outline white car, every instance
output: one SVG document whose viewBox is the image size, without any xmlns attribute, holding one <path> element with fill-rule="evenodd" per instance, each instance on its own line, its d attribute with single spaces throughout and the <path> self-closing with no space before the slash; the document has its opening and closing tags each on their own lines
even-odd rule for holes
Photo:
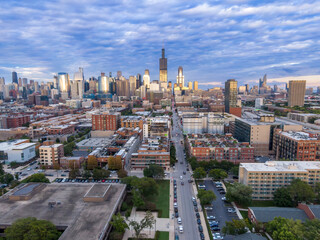
<svg viewBox="0 0 320 240">
<path fill-rule="evenodd" d="M 213 208 L 209 206 L 204 207 L 205 210 L 213 210 Z"/>
<path fill-rule="evenodd" d="M 174 207 L 178 207 L 178 205 L 175 201 L 174 206 Z"/>
<path fill-rule="evenodd" d="M 196 199 L 195 197 L 192 197 L 192 200 L 193 202 L 197 200 Z"/>
<path fill-rule="evenodd" d="M 226 201 L 226 197 L 222 197 L 221 199 L 222 201 Z"/>
<path fill-rule="evenodd" d="M 216 240 L 220 240 L 224 239 L 223 236 L 220 235 L 220 233 L 213 233 L 213 239 Z"/>
<path fill-rule="evenodd" d="M 180 226 L 182 224 L 182 220 L 181 217 L 178 217 L 177 221 Z"/>
<path fill-rule="evenodd" d="M 179 232 L 182 233 L 183 233 L 183 226 L 181 224 L 179 227 Z"/>
<path fill-rule="evenodd" d="M 26 169 L 29 171 L 31 171 L 31 168 Z"/>
<path fill-rule="evenodd" d="M 183 178 L 183 176 L 180 176 L 181 181 Z"/>
<path fill-rule="evenodd" d="M 229 208 L 226 210 L 230 213 L 235 213 L 236 212 L 235 209 L 231 208 Z"/>
</svg>

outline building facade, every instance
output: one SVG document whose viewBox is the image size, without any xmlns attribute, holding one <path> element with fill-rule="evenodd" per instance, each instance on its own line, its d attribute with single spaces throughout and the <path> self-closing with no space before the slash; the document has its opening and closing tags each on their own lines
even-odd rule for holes
<svg viewBox="0 0 320 240">
<path fill-rule="evenodd" d="M 300 106 L 304 106 L 304 100 L 306 89 L 306 81 L 304 80 L 298 80 L 292 81 L 294 80 L 290 81 L 289 82 L 288 101 L 288 105 L 289 107 Z"/>
<path fill-rule="evenodd" d="M 98 130 L 103 131 L 107 131 L 111 130 L 112 131 L 116 131 L 120 126 L 120 115 L 119 113 L 116 113 L 112 114 L 104 114 L 92 115 L 92 129 L 93 131 Z"/>
<path fill-rule="evenodd" d="M 64 145 L 62 144 L 54 144 L 52 145 L 39 147 L 39 151 L 40 163 L 41 165 L 50 166 L 54 166 L 59 165 L 60 158 L 64 156 Z"/>
</svg>

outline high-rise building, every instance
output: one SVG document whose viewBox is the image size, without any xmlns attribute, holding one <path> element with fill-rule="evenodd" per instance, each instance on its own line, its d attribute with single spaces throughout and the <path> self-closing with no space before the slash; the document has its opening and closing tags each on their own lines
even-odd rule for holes
<svg viewBox="0 0 320 240">
<path fill-rule="evenodd" d="M 194 81 L 194 90 L 198 90 L 198 81 Z"/>
<path fill-rule="evenodd" d="M 159 60 L 159 78 L 160 84 L 162 83 L 166 83 L 167 85 L 167 58 L 165 58 L 165 50 L 163 47 L 162 52 L 162 56 Z"/>
<path fill-rule="evenodd" d="M 129 76 L 129 92 L 130 96 L 134 96 L 135 95 L 136 85 L 136 81 L 137 81 L 135 76 Z"/>
<path fill-rule="evenodd" d="M 183 70 L 182 66 L 179 66 L 178 70 L 177 81 L 177 85 L 181 87 L 181 88 L 184 87 L 184 81 Z"/>
<path fill-rule="evenodd" d="M 142 85 L 142 81 L 141 74 L 138 73 L 136 77 L 136 89 L 137 89 Z"/>
<path fill-rule="evenodd" d="M 117 79 L 121 79 L 120 78 L 122 75 L 122 71 L 117 71 Z"/>
<path fill-rule="evenodd" d="M 147 90 L 148 89 L 150 88 L 150 76 L 149 69 L 146 69 L 144 74 L 143 77 L 143 84 Z"/>
<path fill-rule="evenodd" d="M 59 87 L 60 92 L 62 99 L 67 99 L 69 97 L 70 93 L 70 81 L 68 73 L 58 73 Z"/>
<path fill-rule="evenodd" d="M 19 78 L 18 81 L 18 86 L 21 87 L 22 87 L 22 78 Z"/>
<path fill-rule="evenodd" d="M 18 79 L 17 72 L 13 71 L 12 74 L 12 83 L 17 83 L 18 85 Z"/>
<path fill-rule="evenodd" d="M 192 82 L 188 82 L 188 89 L 191 90 L 192 90 Z"/>
<path fill-rule="evenodd" d="M 99 75 L 98 80 L 99 93 L 105 94 L 109 92 L 109 78 L 106 76 L 100 76 Z"/>
<path fill-rule="evenodd" d="M 237 107 L 237 91 L 238 93 L 237 86 L 237 81 L 234 79 L 230 79 L 225 82 L 225 111 L 229 113 L 230 113 L 230 108 L 234 108 Z"/>
<path fill-rule="evenodd" d="M 79 68 L 79 71 L 74 73 L 74 78 L 73 82 L 71 86 L 71 98 L 74 99 L 81 99 L 83 98 L 84 90 L 84 79 L 83 68 Z"/>
<path fill-rule="evenodd" d="M 306 88 L 306 80 L 291 80 L 293 81 L 289 81 L 289 86 L 288 101 L 288 105 L 289 107 L 298 106 L 304 106 L 304 99 Z"/>
<path fill-rule="evenodd" d="M 92 130 L 94 131 L 98 130 L 102 131 L 106 131 L 110 130 L 115 131 L 120 127 L 120 113 L 116 113 L 112 114 L 104 114 L 92 115 Z"/>
</svg>

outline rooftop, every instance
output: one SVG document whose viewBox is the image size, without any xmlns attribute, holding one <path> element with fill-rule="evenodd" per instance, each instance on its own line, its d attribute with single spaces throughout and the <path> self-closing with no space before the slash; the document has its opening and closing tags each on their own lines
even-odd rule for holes
<svg viewBox="0 0 320 240">
<path fill-rule="evenodd" d="M 114 213 L 125 190 L 125 185 L 121 184 L 115 184 L 111 185 L 107 184 L 68 184 L 69 183 L 59 184 L 53 183 L 47 185 L 33 196 L 30 200 L 24 201 L 13 201 L 6 198 L 0 198 L 0 226 L 4 226 L 11 225 L 17 218 L 33 217 L 50 221 L 60 229 L 65 229 L 62 235 L 59 239 L 64 240 L 74 239 L 81 240 L 93 240 L 102 239 L 102 233 L 109 225 L 111 218 Z M 106 200 L 99 202 L 84 202 L 83 198 L 91 188 L 98 189 L 98 185 L 104 190 L 109 189 L 106 196 Z M 96 194 L 101 195 L 100 189 Z"/>
<path fill-rule="evenodd" d="M 253 211 L 256 218 L 259 222 L 265 223 L 271 221 L 276 217 L 281 217 L 289 219 L 298 220 L 302 220 L 300 221 L 304 222 L 309 219 L 305 212 L 302 210 L 297 208 L 279 207 L 248 207 Z"/>
<path fill-rule="evenodd" d="M 317 138 L 312 138 L 308 133 L 302 132 L 294 132 L 290 131 L 288 132 L 281 132 L 281 135 L 288 137 L 295 140 L 317 140 Z"/>
<path fill-rule="evenodd" d="M 240 163 L 240 167 L 244 167 L 247 171 L 276 172 L 307 172 L 307 170 L 320 170 L 320 162 L 318 161 L 311 161 L 313 162 L 305 161 L 268 161 L 265 163 Z"/>
<path fill-rule="evenodd" d="M 18 140 L 13 140 L 5 142 L 0 143 L 0 151 L 20 150 L 23 149 L 37 145 L 34 143 L 27 143 L 25 139 L 20 139 Z"/>
<path fill-rule="evenodd" d="M 79 147 L 104 147 L 111 144 L 112 143 L 114 139 L 112 138 L 107 138 L 103 137 L 105 138 L 91 138 L 85 139 L 76 144 Z"/>
</svg>

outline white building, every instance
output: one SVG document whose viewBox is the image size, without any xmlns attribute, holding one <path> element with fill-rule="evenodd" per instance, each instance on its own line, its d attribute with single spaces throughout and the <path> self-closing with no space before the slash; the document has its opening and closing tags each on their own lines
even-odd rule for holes
<svg viewBox="0 0 320 240">
<path fill-rule="evenodd" d="M 16 140 L 4 142 L 0 143 L 0 150 L 1 160 L 4 160 L 10 162 L 14 162 L 12 161 L 19 162 L 25 162 L 30 160 L 36 156 L 35 149 L 35 143 L 30 143 L 25 140 L 19 139 L 21 140 Z"/>
<path fill-rule="evenodd" d="M 255 101 L 255 108 L 257 109 L 261 109 L 261 108 L 264 104 L 264 99 L 262 98 L 256 98 Z"/>
<path fill-rule="evenodd" d="M 74 108 L 76 109 L 81 108 L 82 104 L 82 101 L 81 100 L 77 100 L 74 99 L 70 100 L 66 100 L 66 106 L 71 107 L 69 108 Z"/>
<path fill-rule="evenodd" d="M 154 80 L 150 85 L 150 91 L 153 92 L 157 92 L 161 89 L 160 88 L 159 82 Z"/>
<path fill-rule="evenodd" d="M 223 134 L 224 132 L 225 117 L 223 115 L 215 114 L 209 114 L 199 113 L 201 114 L 196 113 L 198 114 L 193 114 L 183 115 L 182 121 L 183 123 L 183 132 L 188 134 L 195 133 L 193 134 L 208 133 L 212 133 L 212 134 L 216 133 Z"/>
</svg>

